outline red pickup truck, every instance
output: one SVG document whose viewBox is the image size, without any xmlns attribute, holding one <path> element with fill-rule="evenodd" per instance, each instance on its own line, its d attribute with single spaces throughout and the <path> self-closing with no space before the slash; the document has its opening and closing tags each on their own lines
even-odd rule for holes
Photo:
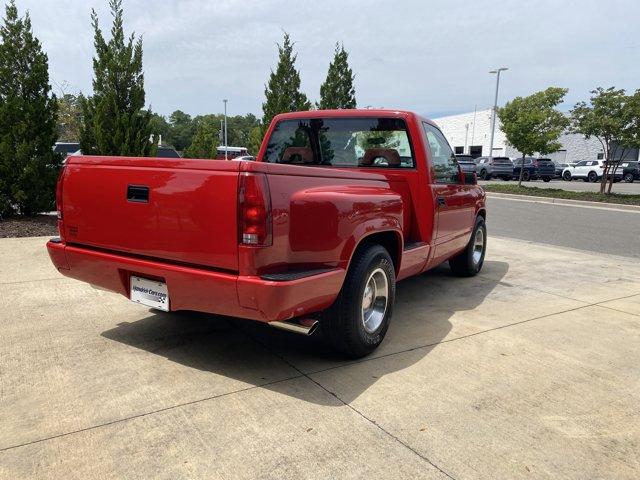
<svg viewBox="0 0 640 480">
<path fill-rule="evenodd" d="M 485 193 L 475 182 L 475 174 L 463 174 L 449 145 L 437 125 L 411 112 L 382 110 L 342 110 L 287 113 L 274 117 L 255 162 L 89 156 L 69 157 L 56 187 L 60 237 L 46 243 L 51 260 L 62 274 L 122 294 L 136 302 L 165 311 L 192 310 L 255 320 L 309 335 L 318 327 L 333 347 L 353 357 L 366 355 L 382 343 L 393 311 L 396 282 L 449 260 L 452 271 L 461 276 L 474 276 L 482 267 L 486 248 Z"/>
</svg>

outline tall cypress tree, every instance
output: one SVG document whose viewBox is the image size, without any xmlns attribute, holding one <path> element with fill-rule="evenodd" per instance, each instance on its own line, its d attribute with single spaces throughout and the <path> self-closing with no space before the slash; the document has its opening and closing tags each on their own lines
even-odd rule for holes
<svg viewBox="0 0 640 480">
<path fill-rule="evenodd" d="M 84 123 L 80 138 L 81 148 L 84 154 L 147 156 L 155 151 L 155 143 L 149 142 L 151 113 L 143 109 L 145 105 L 144 77 L 142 67 L 142 40 L 131 34 L 126 40 L 123 29 L 123 17 L 122 0 L 110 0 L 109 4 L 113 18 L 110 41 L 106 41 L 99 26 L 98 17 L 93 9 L 91 15 L 96 53 L 93 59 L 93 96 L 82 100 Z"/>
<path fill-rule="evenodd" d="M 336 43 L 334 58 L 330 64 L 325 82 L 320 86 L 320 101 L 317 108 L 324 109 L 351 109 L 356 107 L 355 91 L 354 84 L 354 75 L 348 63 L 348 54 L 345 50 L 343 45 Z"/>
<path fill-rule="evenodd" d="M 295 67 L 295 62 L 298 55 L 293 53 L 293 44 L 290 40 L 289 34 L 285 32 L 283 44 L 278 44 L 279 60 L 276 70 L 271 72 L 268 83 L 265 87 L 265 101 L 262 105 L 263 111 L 263 119 L 262 124 L 266 128 L 269 124 L 275 115 L 286 112 L 307 110 L 311 108 L 311 104 L 305 94 L 300 91 L 300 76 Z"/>
<path fill-rule="evenodd" d="M 32 215 L 40 211 L 53 209 L 56 178 L 61 164 L 61 157 L 53 153 L 53 146 L 57 137 L 56 119 L 57 103 L 49 84 L 47 55 L 42 51 L 41 44 L 33 34 L 29 15 L 19 18 L 15 2 L 11 0 L 6 9 L 4 23 L 0 28 L 0 216 L 16 214 Z"/>
</svg>

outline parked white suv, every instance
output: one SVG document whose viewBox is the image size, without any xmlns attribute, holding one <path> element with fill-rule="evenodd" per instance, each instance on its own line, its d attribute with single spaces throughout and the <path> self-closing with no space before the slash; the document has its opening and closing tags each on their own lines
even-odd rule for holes
<svg viewBox="0 0 640 480">
<path fill-rule="evenodd" d="M 574 164 L 570 164 L 562 171 L 562 179 L 566 181 L 570 181 L 574 179 L 582 179 L 586 182 L 596 182 L 603 176 L 605 160 L 591 160 L 589 161 L 580 161 Z M 615 179 L 622 178 L 622 172 L 618 166 L 614 175 Z"/>
</svg>

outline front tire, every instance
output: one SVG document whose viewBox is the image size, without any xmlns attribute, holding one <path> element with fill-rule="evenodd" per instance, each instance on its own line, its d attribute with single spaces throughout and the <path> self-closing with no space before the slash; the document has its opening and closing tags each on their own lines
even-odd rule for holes
<svg viewBox="0 0 640 480">
<path fill-rule="evenodd" d="M 359 358 L 367 355 L 377 348 L 383 340 L 388 328 L 393 310 L 395 295 L 395 272 L 393 263 L 387 250 L 379 245 L 370 245 L 359 248 L 354 257 L 339 295 L 333 305 L 323 313 L 320 325 L 325 338 L 334 349 L 352 358 Z"/>
<path fill-rule="evenodd" d="M 565 181 L 571 181 L 572 179 L 572 175 L 569 171 L 565 171 L 562 175 L 562 179 Z"/>
<path fill-rule="evenodd" d="M 548 177 L 544 177 L 543 180 L 545 182 L 550 182 L 551 180 L 552 179 Z"/>
<path fill-rule="evenodd" d="M 531 177 L 530 173 L 528 171 L 524 171 L 523 173 L 522 171 L 522 181 L 526 181 L 526 182 L 530 181 Z"/>
<path fill-rule="evenodd" d="M 476 275 L 482 268 L 486 252 L 487 238 L 486 224 L 483 217 L 477 216 L 473 232 L 465 250 L 449 260 L 450 268 L 455 275 L 463 277 L 471 277 Z"/>
</svg>

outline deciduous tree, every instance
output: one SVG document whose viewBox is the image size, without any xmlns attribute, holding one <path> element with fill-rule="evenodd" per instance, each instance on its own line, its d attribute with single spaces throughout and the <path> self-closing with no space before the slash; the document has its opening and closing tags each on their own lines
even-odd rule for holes
<svg viewBox="0 0 640 480">
<path fill-rule="evenodd" d="M 57 106 L 58 110 L 57 117 L 57 130 L 60 141 L 69 142 L 79 142 L 80 134 L 82 126 L 82 117 L 81 96 L 69 93 L 63 93 L 57 100 Z"/>
<path fill-rule="evenodd" d="M 531 156 L 535 153 L 544 155 L 558 151 L 562 147 L 558 140 L 569 124 L 568 118 L 560 112 L 556 108 L 562 101 L 568 90 L 563 88 L 551 87 L 543 91 L 538 92 L 526 97 L 517 97 L 498 110 L 498 114 L 508 143 L 517 149 L 522 155 L 522 165 L 520 169 L 519 186 L 521 185 L 524 168 L 525 157 Z"/>
<path fill-rule="evenodd" d="M 190 145 L 184 152 L 184 156 L 188 158 L 215 158 L 217 153 L 217 148 L 220 144 L 220 123 L 218 118 L 214 115 L 197 116 L 194 121 L 196 125 L 195 134 Z"/>
<path fill-rule="evenodd" d="M 18 214 L 31 215 L 44 210 L 53 210 L 56 178 L 62 161 L 59 155 L 53 153 L 53 147 L 57 137 L 56 117 L 57 101 L 49 83 L 47 55 L 43 51 L 40 43 L 33 33 L 29 14 L 19 18 L 15 2 L 11 0 L 6 6 L 4 22 L 0 27 L 0 216 Z"/>
<path fill-rule="evenodd" d="M 571 112 L 572 126 L 572 132 L 583 134 L 586 138 L 594 137 L 599 140 L 603 148 L 605 164 L 600 187 L 600 193 L 610 193 L 615 178 L 614 174 L 631 149 L 640 147 L 640 94 L 638 90 L 633 96 L 626 95 L 625 90 L 612 88 L 604 89 L 599 87 L 591 92 L 591 97 L 589 103 L 583 101 L 576 104 Z"/>
</svg>

